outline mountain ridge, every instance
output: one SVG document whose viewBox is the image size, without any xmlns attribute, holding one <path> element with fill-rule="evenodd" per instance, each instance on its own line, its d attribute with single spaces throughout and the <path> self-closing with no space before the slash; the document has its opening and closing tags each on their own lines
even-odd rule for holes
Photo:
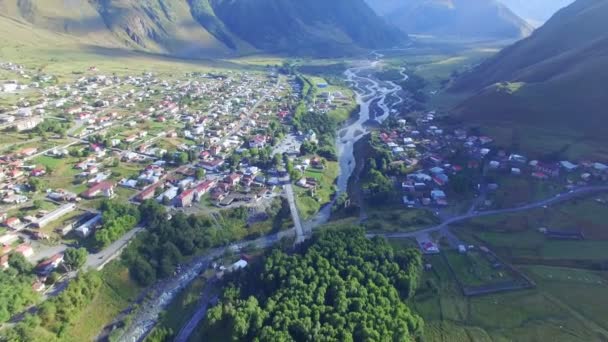
<svg viewBox="0 0 608 342">
<path fill-rule="evenodd" d="M 531 36 L 506 48 L 469 72 L 462 75 L 452 83 L 450 92 L 473 94 L 453 109 L 458 116 L 467 121 L 507 125 L 526 125 L 536 130 L 547 130 L 559 134 L 567 131 L 570 138 L 560 138 L 564 144 L 583 139 L 606 141 L 604 126 L 608 121 L 605 109 L 608 105 L 608 100 L 603 89 L 608 80 L 608 21 L 608 2 L 604 0 L 579 0 L 558 12 Z"/>
<path fill-rule="evenodd" d="M 402 2 L 395 0 L 367 0 L 369 5 L 379 14 L 383 16 L 391 23 L 408 33 L 448 37 L 471 38 L 516 39 L 523 38 L 531 33 L 533 29 L 527 22 L 516 15 L 507 7 L 497 0 L 413 0 L 406 2 Z"/>
<path fill-rule="evenodd" d="M 253 2 L 246 0 L 185 0 L 181 1 L 159 0 L 48 0 L 42 2 L 32 0 L 0 0 L 0 20 L 8 21 L 15 20 L 36 30 L 46 31 L 72 40 L 105 47 L 117 47 L 188 58 L 243 55 L 259 52 L 329 56 L 357 53 L 366 49 L 392 47 L 407 40 L 407 36 L 388 24 L 369 9 L 363 0 L 339 0 L 329 3 L 319 0 L 302 2 L 295 0 L 260 0 Z"/>
</svg>

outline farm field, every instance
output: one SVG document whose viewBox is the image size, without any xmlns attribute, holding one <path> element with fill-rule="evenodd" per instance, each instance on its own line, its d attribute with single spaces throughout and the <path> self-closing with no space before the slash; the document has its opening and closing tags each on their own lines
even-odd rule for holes
<svg viewBox="0 0 608 342">
<path fill-rule="evenodd" d="M 498 283 L 515 281 L 516 279 L 510 275 L 508 271 L 504 269 L 503 265 L 497 262 L 493 265 L 480 251 L 472 250 L 463 254 L 453 251 L 444 252 L 447 260 L 463 285 L 469 287 L 474 287 L 497 284 Z"/>
<path fill-rule="evenodd" d="M 591 341 L 602 340 L 608 337 L 606 331 L 593 319 L 589 319 L 583 312 L 584 302 L 564 299 L 571 287 L 576 294 L 592 285 L 588 283 L 581 284 L 574 282 L 568 286 L 556 285 L 562 280 L 542 282 L 532 270 L 541 274 L 537 266 L 525 269 L 539 284 L 537 289 L 478 297 L 466 297 L 462 296 L 443 258 L 438 255 L 425 259 L 433 265 L 433 270 L 426 273 L 422 288 L 412 302 L 413 307 L 425 318 L 425 341 L 537 341 Z M 595 295 L 606 293 L 605 279 L 602 284 L 595 285 Z M 580 271 L 579 276 L 583 279 L 591 279 L 599 276 L 587 271 Z M 606 312 L 595 312 L 596 317 L 605 317 Z M 598 311 L 606 311 L 603 305 Z"/>
<path fill-rule="evenodd" d="M 605 204 L 598 202 L 598 196 L 594 197 L 576 200 L 545 209 L 532 210 L 522 213 L 477 219 L 458 225 L 454 232 L 464 240 L 473 243 L 481 243 L 486 244 L 499 254 L 511 259 L 519 260 L 524 259 L 574 261 L 583 261 L 600 262 L 608 259 L 605 251 L 608 247 L 608 211 Z M 584 236 L 585 240 L 566 240 L 550 239 L 540 232 L 540 228 L 569 232 L 580 231 Z"/>
</svg>

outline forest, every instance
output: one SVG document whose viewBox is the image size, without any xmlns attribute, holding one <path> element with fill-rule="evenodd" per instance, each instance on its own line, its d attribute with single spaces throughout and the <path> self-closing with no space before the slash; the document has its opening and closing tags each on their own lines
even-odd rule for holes
<svg viewBox="0 0 608 342">
<path fill-rule="evenodd" d="M 233 274 L 218 304 L 209 310 L 203 328 L 210 340 L 235 341 L 412 341 L 422 336 L 423 320 L 410 310 L 404 301 L 413 295 L 421 277 L 422 259 L 418 251 L 412 249 L 395 251 L 383 238 L 366 239 L 362 228 L 341 228 L 322 231 L 294 254 L 275 249 L 261 261 L 253 264 L 246 270 Z"/>
<path fill-rule="evenodd" d="M 123 253 L 122 259 L 129 268 L 130 274 L 136 282 L 143 286 L 151 285 L 157 280 L 173 275 L 178 265 L 210 248 L 226 245 L 231 242 L 248 238 L 257 238 L 264 232 L 247 227 L 248 209 L 242 207 L 222 212 L 219 223 L 206 216 L 200 215 L 187 215 L 181 212 L 176 213 L 169 219 L 164 207 L 152 200 L 143 203 L 139 208 L 140 214 L 147 229 L 138 235 Z M 268 211 L 268 216 L 276 219 L 289 216 L 289 211 L 285 210 L 286 203 L 276 202 Z M 281 226 L 270 224 L 269 229 L 273 231 L 281 230 Z"/>
</svg>

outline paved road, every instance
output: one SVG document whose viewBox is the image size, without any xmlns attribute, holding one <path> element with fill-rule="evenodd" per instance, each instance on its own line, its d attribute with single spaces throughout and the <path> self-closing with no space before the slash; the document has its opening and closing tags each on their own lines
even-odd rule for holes
<svg viewBox="0 0 608 342">
<path fill-rule="evenodd" d="M 493 210 L 481 212 L 473 212 L 451 218 L 446 220 L 439 225 L 411 232 L 399 233 L 390 233 L 368 234 L 368 236 L 383 236 L 387 238 L 405 238 L 414 237 L 421 234 L 425 234 L 446 229 L 452 224 L 476 218 L 520 212 L 544 207 L 571 200 L 575 198 L 596 193 L 608 191 L 608 186 L 594 186 L 592 187 L 585 187 L 577 189 L 565 194 L 559 194 L 551 198 L 519 207 L 505 209 Z"/>
<path fill-rule="evenodd" d="M 122 251 L 136 234 L 143 230 L 143 227 L 138 226 L 113 243 L 105 249 L 95 254 L 89 254 L 83 269 L 94 269 L 98 270 L 102 268 L 108 263 L 119 256 Z M 36 312 L 39 305 L 48 299 L 56 297 L 66 289 L 70 281 L 78 275 L 78 272 L 74 271 L 69 273 L 41 296 L 40 301 L 37 306 L 33 306 L 20 313 L 15 315 L 11 318 L 10 323 L 18 323 L 24 318 L 25 314 L 32 314 Z M 34 254 L 37 259 L 30 258 L 30 260 L 38 260 L 48 258 L 54 255 L 65 252 L 68 247 L 64 244 L 45 248 L 43 253 Z"/>
<path fill-rule="evenodd" d="M 295 243 L 298 244 L 305 240 L 308 232 L 304 230 L 299 213 L 296 205 L 296 201 L 294 193 L 293 186 L 290 180 L 287 180 L 286 184 L 283 186 L 290 208 L 290 210 L 294 224 L 296 233 L 296 239 Z"/>
<path fill-rule="evenodd" d="M 122 251 L 128 244 L 135 235 L 145 229 L 143 226 L 138 226 L 133 229 L 125 234 L 118 240 L 113 243 L 101 251 L 95 254 L 90 254 L 85 265 L 85 269 L 86 268 L 100 269 L 101 268 L 114 259 L 119 256 Z"/>
</svg>

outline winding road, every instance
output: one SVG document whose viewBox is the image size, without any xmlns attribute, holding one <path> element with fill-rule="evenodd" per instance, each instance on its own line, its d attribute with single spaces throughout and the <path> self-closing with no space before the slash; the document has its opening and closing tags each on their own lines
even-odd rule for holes
<svg viewBox="0 0 608 342">
<path fill-rule="evenodd" d="M 527 211 L 539 208 L 546 207 L 571 200 L 575 198 L 602 192 L 608 191 L 608 186 L 594 186 L 590 187 L 583 187 L 564 194 L 559 194 L 551 198 L 519 207 L 479 212 L 474 211 L 463 215 L 450 218 L 436 226 L 410 232 L 398 233 L 388 233 L 368 234 L 367 237 L 382 236 L 386 238 L 408 238 L 417 236 L 423 234 L 439 231 L 446 229 L 453 224 L 476 218 L 515 213 L 520 212 Z"/>
</svg>

